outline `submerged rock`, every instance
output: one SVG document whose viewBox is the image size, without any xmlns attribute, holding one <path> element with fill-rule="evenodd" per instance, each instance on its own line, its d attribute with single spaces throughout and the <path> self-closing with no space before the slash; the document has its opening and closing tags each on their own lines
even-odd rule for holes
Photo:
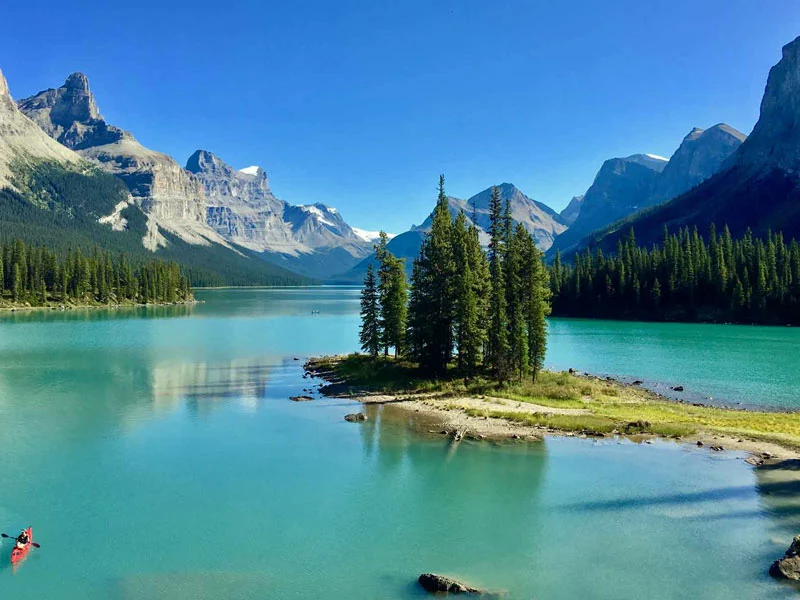
<svg viewBox="0 0 800 600">
<path fill-rule="evenodd" d="M 359 422 L 366 421 L 368 418 L 366 414 L 362 413 L 354 413 L 345 415 L 344 419 L 349 422 Z"/>
<path fill-rule="evenodd" d="M 300 395 L 298 396 L 292 396 L 291 395 L 290 400 L 296 402 L 301 402 L 312 401 L 313 399 L 312 397 L 304 395 Z"/>
<path fill-rule="evenodd" d="M 795 580 L 800 580 L 800 535 L 796 535 L 786 552 L 784 557 L 774 562 L 770 567 L 769 572 L 773 577 L 790 579 Z"/>
<path fill-rule="evenodd" d="M 481 594 L 480 590 L 471 587 L 457 580 L 445 576 L 428 573 L 419 576 L 418 581 L 421 587 L 428 592 L 435 593 L 441 592 L 448 593 Z"/>
<path fill-rule="evenodd" d="M 684 390 L 684 386 L 680 385 L 670 388 L 674 391 L 679 392 L 683 392 Z"/>
</svg>

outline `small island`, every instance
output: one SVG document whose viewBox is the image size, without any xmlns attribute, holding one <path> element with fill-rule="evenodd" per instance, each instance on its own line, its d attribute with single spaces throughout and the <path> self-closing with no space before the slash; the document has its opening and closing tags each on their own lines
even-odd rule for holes
<svg viewBox="0 0 800 600">
<path fill-rule="evenodd" d="M 375 358 L 361 354 L 310 359 L 305 372 L 326 382 L 320 390 L 324 395 L 350 398 L 366 404 L 388 404 L 427 418 L 429 431 L 439 435 L 482 440 L 540 440 L 545 434 L 598 438 L 618 435 L 644 442 L 660 437 L 705 447 L 712 451 L 737 450 L 751 453 L 748 463 L 757 466 L 767 462 L 800 457 L 800 414 L 768 412 L 715 407 L 670 399 L 636 385 L 580 373 L 542 371 L 535 382 L 530 380 L 501 384 L 481 375 L 467 380 L 454 373 L 436 379 L 426 377 L 414 363 L 390 357 Z"/>
</svg>

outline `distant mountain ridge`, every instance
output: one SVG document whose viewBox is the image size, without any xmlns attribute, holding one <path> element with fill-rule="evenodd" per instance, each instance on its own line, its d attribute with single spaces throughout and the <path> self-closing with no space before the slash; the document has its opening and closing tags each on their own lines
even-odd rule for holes
<svg viewBox="0 0 800 600">
<path fill-rule="evenodd" d="M 638 241 L 645 243 L 660 240 L 664 225 L 672 230 L 682 226 L 697 226 L 704 235 L 712 222 L 721 227 L 727 224 L 734 235 L 739 235 L 748 227 L 757 235 L 763 235 L 769 230 L 780 230 L 788 237 L 800 237 L 800 37 L 783 47 L 781 60 L 770 70 L 761 106 L 760 116 L 751 134 L 723 163 L 719 173 L 678 197 L 649 211 L 614 224 L 586 239 L 582 246 L 591 245 L 603 248 L 613 248 L 621 235 L 633 226 Z"/>
<path fill-rule="evenodd" d="M 584 239 L 595 232 L 636 213 L 667 201 L 691 189 L 711 177 L 723 168 L 723 164 L 739 147 L 747 136 L 726 124 L 718 124 L 706 130 L 695 128 L 687 135 L 670 159 L 647 154 L 638 154 L 627 157 L 607 160 L 600 169 L 592 185 L 584 196 L 579 213 L 567 231 L 556 238 L 548 253 L 551 258 L 556 252 L 569 253 L 580 247 Z"/>
<path fill-rule="evenodd" d="M 513 221 L 522 224 L 532 235 L 538 246 L 544 250 L 548 248 L 556 236 L 567 228 L 560 215 L 550 207 L 527 196 L 511 183 L 503 183 L 497 186 L 502 200 L 509 202 Z M 482 244 L 488 245 L 489 205 L 493 187 L 489 187 L 466 200 L 448 196 L 448 204 L 451 215 L 455 218 L 460 212 L 464 212 L 470 225 L 475 218 Z M 424 237 L 430 230 L 432 219 L 430 213 L 422 224 L 394 237 L 387 246 L 394 255 L 406 260 L 406 266 L 409 271 L 413 261 L 417 256 Z M 361 282 L 369 264 L 375 262 L 374 253 L 342 275 L 331 278 L 338 282 L 348 283 Z"/>
<path fill-rule="evenodd" d="M 584 200 L 584 195 L 580 195 L 572 198 L 568 204 L 559 214 L 563 223 L 568 227 L 572 225 L 578 217 Z"/>
</svg>

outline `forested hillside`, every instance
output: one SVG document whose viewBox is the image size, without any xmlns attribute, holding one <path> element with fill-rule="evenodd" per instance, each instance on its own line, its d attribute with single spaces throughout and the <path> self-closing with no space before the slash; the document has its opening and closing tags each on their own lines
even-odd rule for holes
<svg viewBox="0 0 800 600">
<path fill-rule="evenodd" d="M 58 251 L 81 248 L 85 253 L 97 248 L 114 253 L 124 252 L 134 264 L 141 264 L 154 258 L 178 262 L 193 286 L 251 285 L 299 285 L 309 282 L 306 278 L 265 262 L 246 249 L 233 252 L 217 245 L 200 246 L 191 245 L 165 231 L 160 232 L 167 241 L 167 248 L 159 248 L 155 254 L 144 247 L 142 240 L 147 232 L 146 217 L 136 205 L 128 204 L 118 214 L 125 223 L 125 230 L 115 231 L 109 225 L 100 223 L 99 218 L 114 213 L 117 207 L 129 199 L 127 188 L 118 178 L 97 169 L 82 172 L 66 169 L 57 163 L 39 162 L 34 165 L 15 165 L 14 190 L 8 188 L 0 189 L 0 239 L 19 238 L 30 244 L 47 246 Z"/>
</svg>

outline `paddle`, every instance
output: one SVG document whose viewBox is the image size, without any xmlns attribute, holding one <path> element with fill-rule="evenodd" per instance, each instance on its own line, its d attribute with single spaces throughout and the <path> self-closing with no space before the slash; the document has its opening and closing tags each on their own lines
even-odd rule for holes
<svg viewBox="0 0 800 600">
<path fill-rule="evenodd" d="M 13 537 L 5 533 L 0 533 L 0 537 L 12 539 L 16 539 L 16 537 Z M 36 548 L 42 548 L 39 544 L 35 542 L 31 542 L 31 545 Z"/>
</svg>

